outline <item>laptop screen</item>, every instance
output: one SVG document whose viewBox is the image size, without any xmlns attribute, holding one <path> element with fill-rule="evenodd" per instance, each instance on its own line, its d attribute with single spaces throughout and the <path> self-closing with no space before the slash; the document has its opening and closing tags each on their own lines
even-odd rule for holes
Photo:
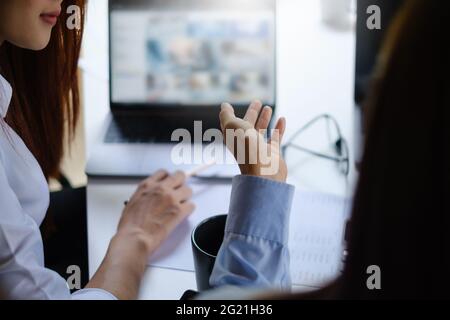
<svg viewBox="0 0 450 320">
<path fill-rule="evenodd" d="M 125 104 L 211 106 L 225 101 L 238 105 L 245 105 L 254 99 L 261 99 L 265 104 L 275 105 L 275 20 L 274 1 L 257 0 L 251 1 L 226 1 L 220 0 L 210 1 L 171 1 L 167 0 L 151 1 L 110 0 L 110 55 L 111 97 L 112 103 Z"/>
</svg>

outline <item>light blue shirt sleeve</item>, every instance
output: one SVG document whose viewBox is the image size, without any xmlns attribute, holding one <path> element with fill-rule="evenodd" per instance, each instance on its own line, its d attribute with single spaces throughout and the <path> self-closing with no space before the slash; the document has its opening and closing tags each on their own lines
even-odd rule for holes
<svg viewBox="0 0 450 320">
<path fill-rule="evenodd" d="M 233 286 L 281 290 L 291 290 L 290 264 L 288 245 L 289 220 L 290 210 L 295 189 L 291 185 L 257 177 L 240 175 L 234 178 L 233 182 L 230 206 L 223 243 L 219 251 L 210 280 L 211 287 Z"/>
</svg>

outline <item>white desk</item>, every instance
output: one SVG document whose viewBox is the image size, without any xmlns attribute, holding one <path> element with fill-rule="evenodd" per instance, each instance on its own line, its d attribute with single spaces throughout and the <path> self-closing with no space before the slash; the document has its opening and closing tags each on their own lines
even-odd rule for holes
<svg viewBox="0 0 450 320">
<path fill-rule="evenodd" d="M 353 145 L 353 114 L 354 50 L 355 35 L 353 31 L 338 31 L 323 25 L 320 19 L 319 0 L 277 0 L 278 6 L 277 44 L 278 48 L 278 92 L 277 113 L 288 118 L 287 138 L 295 132 L 297 128 L 318 114 L 326 112 L 336 117 L 351 149 Z M 84 57 L 80 64 L 84 71 L 83 77 L 87 148 L 87 155 L 100 135 L 100 127 L 108 112 L 108 97 L 107 0 L 89 1 L 88 16 L 84 45 Z M 88 228 L 90 276 L 95 272 L 104 257 L 107 247 L 116 227 L 122 208 L 111 207 L 111 200 L 118 197 L 126 199 L 130 190 L 135 187 L 138 181 L 91 180 L 88 185 Z M 294 184 L 298 189 L 343 195 L 351 189 L 346 189 L 345 179 L 338 171 L 334 163 L 305 155 L 291 150 L 287 160 L 290 172 L 290 183 Z M 158 268 L 148 268 L 141 290 L 140 299 L 178 299 L 186 289 L 196 289 L 194 273 Z M 306 146 L 327 150 L 327 139 L 325 126 L 317 125 L 302 136 L 302 143 Z M 349 180 L 354 181 L 352 174 Z"/>
</svg>

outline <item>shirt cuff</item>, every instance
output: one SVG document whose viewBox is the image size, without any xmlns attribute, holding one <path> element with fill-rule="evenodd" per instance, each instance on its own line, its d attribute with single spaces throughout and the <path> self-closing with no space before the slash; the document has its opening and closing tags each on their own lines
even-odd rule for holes
<svg viewBox="0 0 450 320">
<path fill-rule="evenodd" d="M 295 190 L 292 185 L 254 176 L 238 175 L 233 180 L 230 207 L 225 232 L 264 239 L 286 245 L 288 241 L 289 222 L 290 210 Z"/>
<path fill-rule="evenodd" d="M 79 290 L 72 294 L 72 299 L 75 300 L 119 300 L 114 295 L 107 291 L 102 289 L 93 288 L 89 288 L 87 289 L 83 289 Z"/>
</svg>

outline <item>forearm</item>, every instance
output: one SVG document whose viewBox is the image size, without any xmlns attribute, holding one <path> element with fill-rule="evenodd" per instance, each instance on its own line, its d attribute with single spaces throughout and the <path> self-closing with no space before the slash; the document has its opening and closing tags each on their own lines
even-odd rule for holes
<svg viewBox="0 0 450 320">
<path fill-rule="evenodd" d="M 148 258 L 183 220 L 194 210 L 194 206 L 190 201 L 192 190 L 184 184 L 186 177 L 181 171 L 171 175 L 162 170 L 142 182 L 125 207 L 118 228 L 118 232 L 111 242 L 106 255 L 97 272 L 89 283 L 87 288 L 94 288 L 103 289 L 111 293 L 120 299 L 136 299 L 138 295 L 141 281 L 145 271 Z"/>
<path fill-rule="evenodd" d="M 119 299 L 124 300 L 136 299 L 138 294 L 141 281 L 146 268 L 146 264 L 148 257 L 148 249 L 144 243 L 140 240 L 138 236 L 118 234 L 112 239 L 106 255 L 102 263 L 97 271 L 86 287 L 87 288 L 96 288 L 103 289 L 111 293 Z"/>
</svg>

